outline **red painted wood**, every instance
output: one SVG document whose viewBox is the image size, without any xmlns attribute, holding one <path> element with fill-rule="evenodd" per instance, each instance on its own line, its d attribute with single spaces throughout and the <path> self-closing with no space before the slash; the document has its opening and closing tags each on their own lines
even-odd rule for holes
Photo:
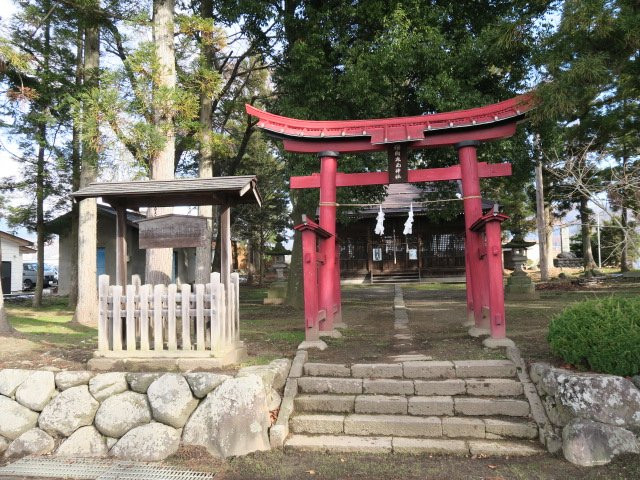
<svg viewBox="0 0 640 480">
<path fill-rule="evenodd" d="M 305 313 L 305 339 L 309 341 L 319 340 L 319 334 L 318 319 L 319 315 L 318 294 L 318 283 L 317 274 L 318 272 L 316 242 L 316 234 L 313 229 L 300 229 L 302 234 L 303 282 Z"/>
<path fill-rule="evenodd" d="M 341 277 L 340 270 L 340 249 L 338 245 L 336 246 L 335 269 L 334 296 L 334 303 L 336 310 L 334 317 L 334 328 L 336 323 L 342 322 L 341 295 L 341 286 L 340 281 Z"/>
<path fill-rule="evenodd" d="M 473 295 L 473 279 L 471 275 L 471 269 L 469 268 L 471 263 L 469 256 L 471 250 L 468 239 L 465 234 L 465 267 L 466 289 L 467 317 L 468 326 L 475 326 L 475 321 Z"/>
<path fill-rule="evenodd" d="M 318 237 L 323 238 L 327 238 L 331 236 L 331 234 L 325 230 L 321 228 L 318 224 L 309 219 L 307 215 L 302 215 L 303 223 L 300 224 L 293 227 L 295 231 L 301 231 L 301 232 L 309 230 L 314 232 Z"/>
<path fill-rule="evenodd" d="M 335 264 L 336 252 L 336 190 L 337 156 L 323 156 L 320 160 L 320 187 L 319 226 L 332 235 L 320 242 L 320 251 L 326 260 L 320 269 L 319 276 L 320 308 L 326 310 L 326 318 L 320 325 L 320 331 L 333 331 L 336 272 Z"/>
<path fill-rule="evenodd" d="M 535 101 L 532 94 L 525 94 L 502 102 L 477 108 L 425 115 L 395 118 L 337 121 L 319 121 L 294 119 L 266 112 L 246 104 L 247 113 L 258 118 L 258 127 L 281 137 L 318 140 L 331 139 L 365 139 L 372 145 L 422 140 L 425 132 L 446 131 L 463 127 L 478 128 L 512 119 L 515 121 L 519 119 L 528 111 L 535 107 Z M 326 142 L 320 151 L 329 149 Z"/>
<path fill-rule="evenodd" d="M 454 166 L 428 169 L 409 170 L 408 175 L 409 183 L 442 181 L 453 180 L 458 180 L 462 178 L 459 164 Z M 371 185 L 384 185 L 388 184 L 388 172 L 346 173 L 337 172 L 336 177 L 336 186 L 341 187 Z M 488 164 L 482 161 L 478 166 L 479 177 L 484 178 L 504 176 L 510 176 L 512 169 L 511 164 L 506 163 L 494 164 Z M 291 177 L 290 182 L 290 188 L 295 189 L 316 188 L 320 187 L 320 174 L 313 174 L 308 176 L 303 176 Z"/>
<path fill-rule="evenodd" d="M 440 133 L 427 133 L 425 139 L 409 142 L 409 149 L 438 148 L 444 146 L 450 146 L 463 141 L 473 140 L 482 141 L 491 141 L 506 138 L 514 134 L 517 126 L 517 121 L 514 121 L 498 125 L 448 131 Z M 326 150 L 337 151 L 341 153 L 358 153 L 382 151 L 386 150 L 385 144 L 374 144 L 367 137 L 347 139 L 306 140 L 302 137 L 290 138 L 284 137 L 283 142 L 285 150 L 294 153 L 316 153 Z"/>
<path fill-rule="evenodd" d="M 489 297 L 490 323 L 490 333 L 492 338 L 497 339 L 502 339 L 506 337 L 506 323 L 504 301 L 503 271 L 500 220 L 489 220 L 485 227 L 485 233 L 487 241 L 487 254 Z"/>
<path fill-rule="evenodd" d="M 482 216 L 482 207 L 476 147 L 472 145 L 459 148 L 458 153 L 462 176 L 462 189 L 465 198 L 463 202 L 465 217 L 465 227 L 466 239 L 465 243 L 468 248 L 469 253 L 466 257 L 468 271 L 469 269 L 472 285 L 472 306 L 476 328 L 489 328 L 483 321 L 482 309 L 483 303 L 483 270 L 481 261 L 479 257 L 479 251 L 481 244 L 481 237 L 478 233 L 471 230 L 473 223 Z"/>
</svg>

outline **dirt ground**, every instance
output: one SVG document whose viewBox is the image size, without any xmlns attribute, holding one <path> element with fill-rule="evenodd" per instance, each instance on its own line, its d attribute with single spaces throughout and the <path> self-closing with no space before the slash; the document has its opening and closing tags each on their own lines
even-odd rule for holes
<svg viewBox="0 0 640 480">
<path fill-rule="evenodd" d="M 224 461 L 213 458 L 201 450 L 183 449 L 166 462 L 177 466 L 215 473 L 218 479 L 299 479 L 312 478 L 335 479 L 486 479 L 640 479 L 640 455 L 621 456 L 607 466 L 588 469 L 574 467 L 559 456 L 545 455 L 527 458 L 476 458 L 437 456 L 333 454 L 262 452 Z M 348 326 L 340 339 L 325 339 L 331 348 L 323 352 L 310 351 L 310 360 L 348 363 L 386 361 L 396 354 L 415 351 L 436 359 L 491 358 L 499 357 L 501 353 L 484 349 L 480 340 L 470 338 L 462 324 L 465 319 L 465 293 L 463 285 L 422 285 L 402 286 L 408 313 L 411 339 L 399 344 L 394 338 L 393 286 L 346 286 L 343 290 L 344 320 Z M 57 299 L 36 313 L 25 304 L 8 305 L 10 320 L 22 332 L 19 337 L 0 337 L 0 368 L 12 367 L 35 368 L 49 365 L 67 369 L 83 368 L 96 345 L 95 330 L 70 323 L 72 313 L 64 308 L 64 299 Z M 567 291 L 562 286 L 543 289 L 540 300 L 507 302 L 507 335 L 516 341 L 527 361 L 543 360 L 558 364 L 563 362 L 550 354 L 546 340 L 547 325 L 551 317 L 569 304 L 582 299 L 611 294 L 636 295 L 640 292 L 639 283 L 577 287 Z M 281 356 L 292 357 L 304 334 L 302 313 L 285 306 L 262 306 L 265 289 L 244 288 L 241 299 L 241 334 L 251 357 L 250 363 L 264 363 Z"/>
<path fill-rule="evenodd" d="M 225 461 L 209 458 L 207 465 L 203 470 L 203 464 L 208 457 L 202 451 L 184 450 L 167 460 L 172 464 L 185 468 L 215 472 L 215 479 L 232 480 L 242 480 L 262 479 L 266 480 L 323 479 L 334 480 L 347 479 L 394 480 L 428 479 L 433 480 L 550 480 L 579 479 L 591 480 L 602 479 L 640 479 L 640 455 L 627 455 L 619 457 L 606 467 L 582 468 L 571 465 L 559 456 L 543 455 L 531 457 L 493 458 L 477 458 L 428 455 L 389 454 L 385 455 L 347 454 L 285 453 L 279 451 L 261 452 Z"/>
</svg>

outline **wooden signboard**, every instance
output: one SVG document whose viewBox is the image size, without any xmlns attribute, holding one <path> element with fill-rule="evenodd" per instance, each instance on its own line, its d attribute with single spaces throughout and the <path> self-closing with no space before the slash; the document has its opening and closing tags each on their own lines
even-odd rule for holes
<svg viewBox="0 0 640 480">
<path fill-rule="evenodd" d="M 206 230 L 207 224 L 207 220 L 203 217 L 184 215 L 169 214 L 139 221 L 139 248 L 143 249 L 156 248 L 174 248 L 203 247 L 207 246 Z"/>
<path fill-rule="evenodd" d="M 389 161 L 388 169 L 389 183 L 407 183 L 408 179 L 408 168 L 407 164 L 408 150 L 407 144 L 395 143 L 388 148 L 388 163 Z"/>
</svg>

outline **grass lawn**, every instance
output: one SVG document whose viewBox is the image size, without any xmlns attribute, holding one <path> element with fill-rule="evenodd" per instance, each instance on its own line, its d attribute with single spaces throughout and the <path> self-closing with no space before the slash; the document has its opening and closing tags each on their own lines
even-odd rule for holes
<svg viewBox="0 0 640 480">
<path fill-rule="evenodd" d="M 72 322 L 73 311 L 67 308 L 67 297 L 44 297 L 42 308 L 34 309 L 30 299 L 11 301 L 6 301 L 5 305 L 9 320 L 13 327 L 31 340 L 62 345 L 77 345 L 79 342 L 97 340 L 97 330 Z"/>
</svg>

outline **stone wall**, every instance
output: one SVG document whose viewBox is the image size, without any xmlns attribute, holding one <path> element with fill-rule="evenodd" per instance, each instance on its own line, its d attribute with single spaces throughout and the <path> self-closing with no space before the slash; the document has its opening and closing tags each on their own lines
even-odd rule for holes
<svg viewBox="0 0 640 480">
<path fill-rule="evenodd" d="M 563 439 L 561 447 L 566 459 L 575 464 L 586 466 L 602 465 L 610 462 L 615 455 L 626 453 L 640 453 L 640 442 L 638 438 L 640 431 L 640 391 L 632 382 L 622 377 L 607 375 L 583 373 L 556 368 L 544 363 L 536 363 L 531 366 L 530 376 L 536 387 L 553 428 L 558 437 Z"/>
<path fill-rule="evenodd" d="M 241 368 L 235 376 L 205 372 L 179 373 L 136 373 L 114 372 L 97 374 L 87 371 L 62 371 L 58 372 L 11 369 L 0 370 L 0 453 L 9 459 L 31 454 L 53 454 L 63 456 L 105 456 L 142 461 L 160 461 L 175 453 L 181 445 L 204 446 L 213 456 L 222 457 L 241 455 L 254 451 L 269 449 L 270 412 L 280 407 L 280 394 L 285 384 L 291 363 L 288 359 L 278 359 L 267 365 Z"/>
</svg>

